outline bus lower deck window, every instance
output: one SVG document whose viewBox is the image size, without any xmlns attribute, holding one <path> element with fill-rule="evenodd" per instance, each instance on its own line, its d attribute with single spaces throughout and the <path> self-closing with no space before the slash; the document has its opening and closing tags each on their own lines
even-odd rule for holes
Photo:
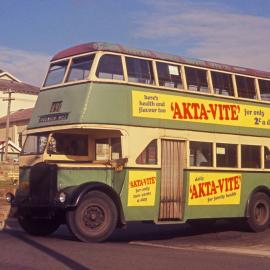
<svg viewBox="0 0 270 270">
<path fill-rule="evenodd" d="M 241 167 L 244 168 L 260 168 L 261 166 L 261 161 L 260 163 L 261 157 L 260 151 L 261 147 L 260 146 L 248 145 L 241 145 Z"/>
<path fill-rule="evenodd" d="M 209 167 L 213 165 L 212 150 L 212 143 L 204 142 L 190 142 L 190 166 L 203 167 Z"/>
<path fill-rule="evenodd" d="M 120 137 L 115 137 L 117 138 L 111 138 L 97 139 L 95 140 L 96 148 L 95 150 L 96 154 L 96 160 L 106 160 L 117 159 L 122 158 L 121 139 Z"/>
<path fill-rule="evenodd" d="M 217 167 L 229 167 L 233 168 L 237 167 L 237 146 L 238 145 L 217 143 L 216 146 L 216 157 Z"/>
<path fill-rule="evenodd" d="M 157 140 L 152 140 L 147 146 L 141 153 L 137 158 L 136 161 L 137 164 L 157 164 Z"/>
</svg>

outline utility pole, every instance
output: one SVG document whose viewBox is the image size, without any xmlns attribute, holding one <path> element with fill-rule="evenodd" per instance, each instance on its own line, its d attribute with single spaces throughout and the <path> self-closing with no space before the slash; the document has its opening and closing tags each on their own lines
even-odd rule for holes
<svg viewBox="0 0 270 270">
<path fill-rule="evenodd" d="M 5 150 L 4 157 L 4 161 L 8 161 L 8 151 L 9 133 L 10 120 L 11 102 L 13 100 L 15 100 L 15 98 L 12 98 L 12 94 L 15 92 L 10 89 L 8 89 L 8 90 L 4 92 L 4 94 L 8 94 L 8 98 L 3 98 L 3 101 L 7 101 L 8 102 L 7 111 L 6 129 L 5 144 Z"/>
</svg>

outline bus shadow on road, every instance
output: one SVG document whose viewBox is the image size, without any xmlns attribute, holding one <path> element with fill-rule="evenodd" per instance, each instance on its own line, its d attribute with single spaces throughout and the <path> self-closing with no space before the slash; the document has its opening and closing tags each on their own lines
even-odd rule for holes
<svg viewBox="0 0 270 270">
<path fill-rule="evenodd" d="M 164 240 L 168 240 L 174 238 L 183 238 L 191 236 L 199 236 L 226 232 L 231 231 L 237 233 L 244 232 L 245 230 L 239 220 L 233 220 L 228 221 L 221 220 L 210 226 L 201 225 L 192 226 L 188 224 L 175 224 L 157 225 L 152 223 L 134 222 L 130 222 L 125 229 L 117 229 L 113 234 L 108 241 L 113 242 L 118 242 L 141 241 Z"/>
</svg>

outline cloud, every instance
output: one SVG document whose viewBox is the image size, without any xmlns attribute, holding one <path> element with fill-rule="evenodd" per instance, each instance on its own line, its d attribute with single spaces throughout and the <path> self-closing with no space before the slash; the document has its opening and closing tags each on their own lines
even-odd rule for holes
<svg viewBox="0 0 270 270">
<path fill-rule="evenodd" d="M 0 69 L 9 72 L 20 80 L 24 82 L 38 86 L 40 86 L 43 81 L 47 69 L 49 64 L 50 56 L 42 54 L 26 51 L 8 48 L 6 47 L 0 47 Z"/>
<path fill-rule="evenodd" d="M 136 37 L 156 41 L 160 44 L 169 45 L 174 48 L 179 47 L 179 51 L 185 51 L 186 56 L 210 60 L 218 62 L 262 69 L 270 70 L 269 52 L 270 36 L 270 18 L 250 15 L 240 13 L 225 6 L 221 6 L 211 2 L 203 1 L 205 3 L 193 4 L 189 1 L 173 1 L 175 0 L 160 1 L 144 0 L 153 7 L 151 12 L 138 14 L 135 20 L 136 30 Z"/>
</svg>

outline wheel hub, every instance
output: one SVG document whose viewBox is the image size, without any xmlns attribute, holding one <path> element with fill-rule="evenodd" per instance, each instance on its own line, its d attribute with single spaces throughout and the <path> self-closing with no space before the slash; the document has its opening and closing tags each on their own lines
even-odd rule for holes
<svg viewBox="0 0 270 270">
<path fill-rule="evenodd" d="M 95 229 L 101 226 L 104 222 L 104 213 L 103 209 L 97 206 L 90 206 L 84 211 L 83 216 L 83 221 L 85 225 L 86 226 L 92 229 Z"/>
</svg>

